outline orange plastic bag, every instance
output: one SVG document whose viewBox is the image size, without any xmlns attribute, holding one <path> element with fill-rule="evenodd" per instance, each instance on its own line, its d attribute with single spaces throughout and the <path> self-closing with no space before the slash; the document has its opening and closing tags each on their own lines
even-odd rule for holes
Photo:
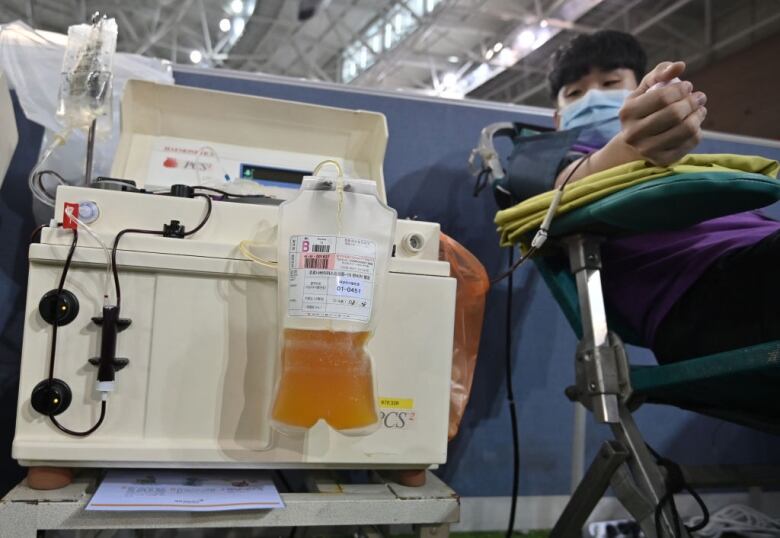
<svg viewBox="0 0 780 538">
<path fill-rule="evenodd" d="M 489 278 L 484 267 L 474 255 L 452 238 L 442 233 L 440 237 L 439 259 L 450 263 L 450 273 L 457 281 L 455 318 L 448 439 L 452 440 L 457 433 L 469 399 L 481 336 L 484 314 L 486 295 L 490 285 Z"/>
</svg>

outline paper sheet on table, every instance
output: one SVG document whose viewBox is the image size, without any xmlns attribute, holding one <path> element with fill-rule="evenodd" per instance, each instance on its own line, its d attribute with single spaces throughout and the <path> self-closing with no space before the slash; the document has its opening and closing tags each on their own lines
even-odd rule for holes
<svg viewBox="0 0 780 538">
<path fill-rule="evenodd" d="M 281 508 L 285 506 L 272 480 L 263 472 L 245 470 L 239 471 L 208 471 L 110 470 L 93 496 L 86 509 L 101 511 L 179 511 L 190 512 Z"/>
</svg>

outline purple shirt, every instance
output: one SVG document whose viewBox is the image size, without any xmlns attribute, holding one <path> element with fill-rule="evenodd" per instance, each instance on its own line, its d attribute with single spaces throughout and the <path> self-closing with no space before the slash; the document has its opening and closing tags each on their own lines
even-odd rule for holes
<svg viewBox="0 0 780 538">
<path fill-rule="evenodd" d="M 712 263 L 729 251 L 752 245 L 780 229 L 780 222 L 771 220 L 755 212 L 746 212 L 706 221 L 682 230 L 667 232 L 648 233 L 610 240 L 603 245 L 603 289 L 606 302 L 641 335 L 647 345 L 652 345 L 658 326 L 675 303 Z"/>
</svg>

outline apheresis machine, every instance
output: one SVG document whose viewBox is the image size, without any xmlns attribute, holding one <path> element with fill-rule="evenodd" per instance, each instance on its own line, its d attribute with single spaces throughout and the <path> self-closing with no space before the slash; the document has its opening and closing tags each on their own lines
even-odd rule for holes
<svg viewBox="0 0 780 538">
<path fill-rule="evenodd" d="M 14 457 L 25 465 L 153 467 L 428 467 L 446 460 L 455 288 L 447 263 L 438 260 L 439 225 L 398 219 L 386 202 L 382 167 L 388 135 L 385 118 L 379 113 L 339 109 L 235 94 L 130 81 L 122 99 L 121 137 L 110 178 L 89 178 L 86 187 L 58 186 L 52 219 L 29 250 L 29 273 Z"/>
</svg>

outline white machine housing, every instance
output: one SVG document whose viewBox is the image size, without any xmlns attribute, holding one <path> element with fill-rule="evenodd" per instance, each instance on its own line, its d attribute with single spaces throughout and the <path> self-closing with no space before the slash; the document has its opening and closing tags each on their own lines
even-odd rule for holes
<svg viewBox="0 0 780 538">
<path fill-rule="evenodd" d="M 286 199 L 294 193 L 300 183 L 294 176 L 310 175 L 317 164 L 329 158 L 340 163 L 347 177 L 376 180 L 382 201 L 386 201 L 382 166 L 388 137 L 386 120 L 381 113 L 347 110 L 245 95 L 158 84 L 134 80 L 127 84 L 122 102 L 122 131 L 112 170 L 112 177 L 134 180 L 138 186 L 150 189 L 169 187 L 174 184 L 230 184 L 223 177 L 225 173 L 233 180 L 240 178 L 247 169 L 257 166 L 271 168 L 275 174 L 293 176 L 285 181 L 263 177 L 255 178 L 267 194 Z"/>
<path fill-rule="evenodd" d="M 246 260 L 236 247 L 244 238 L 269 245 L 264 255 L 275 259 L 276 206 L 216 201 L 206 227 L 184 239 L 129 234 L 123 237 L 117 257 L 122 293 L 121 316 L 133 322 L 118 338 L 117 356 L 129 358 L 129 365 L 117 373 L 116 390 L 109 395 L 105 421 L 96 432 L 82 439 L 66 435 L 31 407 L 30 396 L 35 385 L 47 377 L 52 329 L 38 314 L 40 297 L 56 287 L 73 234 L 69 230 L 45 227 L 40 244 L 30 245 L 30 265 L 17 420 L 12 456 L 25 465 L 160 467 L 337 467 L 346 468 L 423 467 L 444 463 L 446 454 L 456 281 L 449 276 L 449 265 L 438 260 L 439 224 L 400 220 L 395 231 L 396 255 L 391 261 L 384 300 L 379 306 L 378 328 L 368 347 L 374 360 L 381 419 L 380 428 L 367 436 L 344 436 L 321 421 L 303 436 L 285 436 L 271 429 L 270 411 L 277 359 L 277 272 Z M 145 167 L 159 138 L 197 136 L 208 145 L 223 144 L 238 147 L 228 130 L 249 132 L 253 121 L 265 130 L 261 136 L 242 139 L 252 152 L 245 157 L 237 149 L 235 155 L 269 168 L 308 170 L 325 158 L 338 160 L 352 174 L 376 181 L 383 197 L 382 161 L 388 132 L 382 114 L 322 107 L 256 97 L 131 82 L 123 104 L 123 130 L 113 174 L 147 185 L 154 184 Z M 101 314 L 105 255 L 92 238 L 82 231 L 65 286 L 78 297 L 80 308 L 75 320 L 59 329 L 54 376 L 69 383 L 74 401 L 57 419 L 71 430 L 86 430 L 98 419 L 100 394 L 95 390 L 96 368 L 86 361 L 99 353 L 100 331 L 90 319 Z M 159 228 L 174 218 L 190 229 L 203 218 L 204 200 L 63 186 L 58 189 L 55 215 L 61 220 L 64 202 L 95 202 L 100 214 L 91 227 L 108 245 L 122 228 Z M 185 115 L 185 101 L 195 108 Z"/>
</svg>

